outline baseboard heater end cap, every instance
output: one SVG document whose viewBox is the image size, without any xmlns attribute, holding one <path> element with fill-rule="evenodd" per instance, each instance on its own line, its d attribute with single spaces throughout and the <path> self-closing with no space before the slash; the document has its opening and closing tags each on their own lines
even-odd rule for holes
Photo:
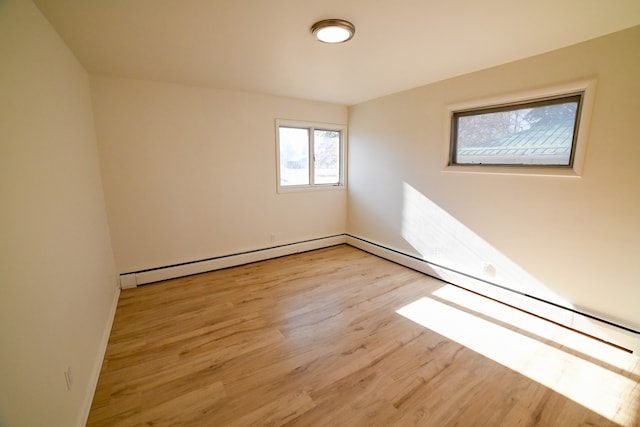
<svg viewBox="0 0 640 427">
<path fill-rule="evenodd" d="M 632 350 L 633 355 L 640 357 L 640 335 L 638 335 L 635 339 L 631 350 Z"/>
<path fill-rule="evenodd" d="M 135 273 L 131 273 L 129 274 L 121 274 L 120 277 L 120 285 L 121 289 L 128 289 L 137 287 L 138 283 L 137 282 L 137 278 Z"/>
</svg>

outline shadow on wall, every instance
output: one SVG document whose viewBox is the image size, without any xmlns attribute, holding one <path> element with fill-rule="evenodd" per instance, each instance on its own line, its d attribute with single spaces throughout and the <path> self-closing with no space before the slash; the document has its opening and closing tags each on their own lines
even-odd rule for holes
<svg viewBox="0 0 640 427">
<path fill-rule="evenodd" d="M 409 184 L 404 181 L 402 189 L 401 233 L 404 240 L 419 254 L 419 258 L 427 262 L 433 275 L 445 281 L 456 284 L 515 306 L 618 345 L 637 351 L 640 345 L 640 339 L 637 335 L 575 313 L 582 312 L 544 283 L 537 279 Z"/>
<path fill-rule="evenodd" d="M 440 266 L 497 284 L 502 285 L 510 289 L 540 298 L 571 309 L 572 305 L 484 240 L 409 184 L 403 182 L 403 200 L 401 233 L 403 238 L 418 252 L 423 259 Z"/>
</svg>

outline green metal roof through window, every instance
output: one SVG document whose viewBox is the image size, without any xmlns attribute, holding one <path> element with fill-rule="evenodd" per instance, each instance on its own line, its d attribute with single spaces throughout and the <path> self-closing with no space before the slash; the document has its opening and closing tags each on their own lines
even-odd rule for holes
<svg viewBox="0 0 640 427">
<path fill-rule="evenodd" d="M 458 156 L 525 156 L 558 155 L 567 154 L 571 153 L 574 125 L 573 121 L 564 121 L 553 125 L 539 126 L 503 137 L 484 142 L 474 147 L 458 148 Z"/>
</svg>

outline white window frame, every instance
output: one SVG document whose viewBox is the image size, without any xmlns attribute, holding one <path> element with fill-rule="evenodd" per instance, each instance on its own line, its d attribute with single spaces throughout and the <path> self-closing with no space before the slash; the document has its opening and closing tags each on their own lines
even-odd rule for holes
<svg viewBox="0 0 640 427">
<path fill-rule="evenodd" d="M 562 177 L 580 177 L 583 172 L 588 136 L 589 124 L 592 112 L 595 95 L 596 79 L 589 79 L 525 92 L 515 93 L 490 98 L 480 99 L 446 106 L 446 114 L 442 162 L 444 173 L 475 173 L 490 174 L 523 175 L 557 176 Z M 453 130 L 453 116 L 455 112 L 530 102 L 546 98 L 553 98 L 582 93 L 582 104 L 579 112 L 577 133 L 574 150 L 572 166 L 518 165 L 490 165 L 450 164 L 453 146 L 451 139 Z"/>
<path fill-rule="evenodd" d="M 338 124 L 325 123 L 276 119 L 275 125 L 276 143 L 276 176 L 277 192 L 281 193 L 301 191 L 334 190 L 344 190 L 346 186 L 347 125 Z M 282 186 L 280 176 L 280 150 L 279 131 L 280 127 L 307 129 L 309 132 L 309 154 L 308 158 L 309 178 L 309 184 L 301 185 L 292 185 Z M 318 184 L 314 183 L 315 170 L 314 169 L 314 130 L 333 131 L 340 132 L 339 165 L 339 182 L 332 184 Z"/>
</svg>

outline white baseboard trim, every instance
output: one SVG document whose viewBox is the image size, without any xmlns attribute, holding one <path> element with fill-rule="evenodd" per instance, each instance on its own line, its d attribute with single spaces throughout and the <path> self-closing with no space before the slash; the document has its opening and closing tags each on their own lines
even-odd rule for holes
<svg viewBox="0 0 640 427">
<path fill-rule="evenodd" d="M 92 370 L 90 374 L 89 383 L 90 387 L 86 395 L 85 401 L 83 406 L 83 410 L 79 417 L 77 426 L 85 426 L 87 422 L 93 400 L 97 386 L 100 374 L 112 328 L 120 295 L 120 288 L 116 287 L 104 330 L 101 338 L 99 351 Z"/>
<path fill-rule="evenodd" d="M 630 350 L 635 354 L 640 355 L 640 334 L 635 332 L 633 327 L 620 326 L 614 321 L 609 321 L 599 316 L 580 312 L 528 296 L 502 286 L 489 283 L 481 279 L 434 264 L 410 254 L 352 235 L 342 234 L 218 257 L 205 260 L 120 275 L 121 289 L 133 288 L 140 285 L 246 264 L 346 243 L 352 246 L 441 280 L 464 288 L 544 318 Z"/>
<path fill-rule="evenodd" d="M 121 289 L 133 288 L 140 285 L 226 268 L 237 266 L 307 251 L 319 249 L 346 243 L 346 234 L 340 234 L 277 246 L 234 254 L 177 265 L 130 273 L 120 275 Z"/>
<path fill-rule="evenodd" d="M 425 260 L 398 250 L 354 236 L 347 235 L 345 243 L 362 250 L 444 281 L 499 301 L 525 311 L 629 350 L 636 355 L 640 355 L 640 334 L 635 332 L 630 328 L 588 313 L 582 313 L 534 298 L 509 289 L 429 262 Z"/>
</svg>

